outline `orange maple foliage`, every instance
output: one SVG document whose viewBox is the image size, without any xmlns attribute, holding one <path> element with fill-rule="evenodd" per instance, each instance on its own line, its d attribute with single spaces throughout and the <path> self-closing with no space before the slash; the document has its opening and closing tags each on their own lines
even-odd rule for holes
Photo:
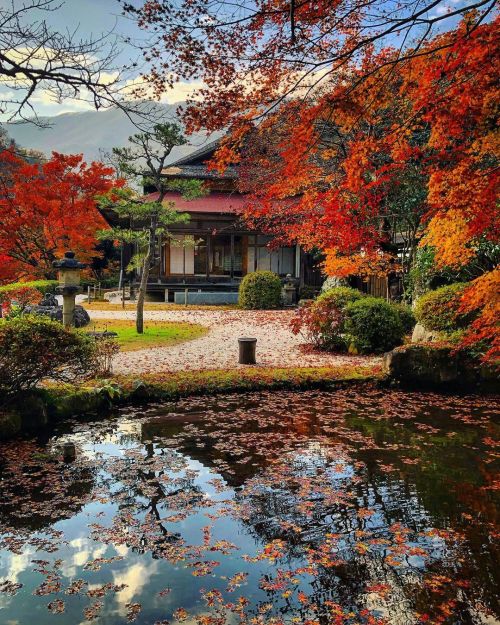
<svg viewBox="0 0 500 625">
<path fill-rule="evenodd" d="M 499 54 L 499 18 L 470 31 L 471 19 L 467 16 L 454 32 L 440 35 L 427 44 L 434 52 L 414 57 L 395 68 L 389 65 L 370 78 L 372 67 L 380 67 L 396 53 L 387 50 L 376 56 L 367 54 L 363 63 L 332 79 L 326 92 L 309 104 L 288 103 L 252 132 L 242 168 L 248 167 L 242 190 L 252 194 L 247 217 L 280 236 L 326 252 L 325 272 L 339 276 L 377 274 L 394 270 L 394 264 L 386 261 L 391 257 L 390 233 L 406 229 L 412 242 L 407 249 L 408 268 L 418 245 L 433 247 L 437 268 L 461 269 L 476 257 L 479 242 L 499 242 L 500 218 L 497 201 L 499 181 L 498 158 L 500 147 L 497 117 L 498 113 L 497 66 Z M 465 337 L 463 346 L 486 340 L 491 346 L 498 345 L 498 269 L 472 282 L 463 299 L 464 310 L 480 307 L 484 310 Z M 423 192 L 412 205 L 408 200 L 420 184 Z M 492 346 L 486 357 L 491 358 L 499 354 Z"/>
<path fill-rule="evenodd" d="M 484 341 L 490 346 L 484 356 L 484 360 L 496 360 L 500 359 L 500 268 L 496 267 L 495 269 L 484 274 L 470 283 L 463 294 L 459 313 L 466 313 L 480 309 L 480 314 L 472 323 L 462 342 L 463 347 L 472 346 Z"/>
<path fill-rule="evenodd" d="M 107 223 L 97 209 L 95 197 L 108 191 L 116 185 L 122 185 L 113 178 L 113 170 L 100 163 L 85 164 L 81 155 L 65 155 L 53 153 L 51 159 L 43 163 L 30 163 L 17 156 L 12 149 L 0 151 L 0 167 L 2 174 L 0 181 L 0 256 L 1 260 L 0 279 L 54 277 L 52 261 L 63 254 L 66 249 L 73 249 L 81 260 L 88 261 L 99 254 L 95 251 L 97 229 L 107 229 Z"/>
</svg>

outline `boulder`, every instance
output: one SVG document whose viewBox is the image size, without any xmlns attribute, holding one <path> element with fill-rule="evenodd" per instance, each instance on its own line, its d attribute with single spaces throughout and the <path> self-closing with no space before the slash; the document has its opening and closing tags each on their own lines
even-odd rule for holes
<svg viewBox="0 0 500 625">
<path fill-rule="evenodd" d="M 385 354 L 383 358 L 383 369 L 391 378 L 408 383 L 439 385 L 445 382 L 451 382 L 457 380 L 458 374 L 457 359 L 451 356 L 451 349 L 447 347 L 431 347 L 420 345 L 414 345 L 398 348 Z"/>
<path fill-rule="evenodd" d="M 123 293 L 122 290 L 117 290 L 115 291 L 111 291 L 104 293 L 103 299 L 110 302 L 111 303 L 119 303 L 122 301 L 122 297 Z M 128 288 L 125 294 L 125 300 L 129 294 L 129 290 Z"/>
<path fill-rule="evenodd" d="M 21 400 L 17 402 L 16 408 L 21 417 L 21 425 L 23 431 L 29 431 L 36 430 L 45 426 L 48 421 L 45 403 L 41 397 L 34 392 L 30 393 L 28 392 L 23 395 Z"/>
<path fill-rule="evenodd" d="M 416 343 L 429 342 L 439 340 L 440 336 L 440 333 L 436 331 L 427 330 L 422 324 L 418 323 L 414 327 L 411 339 L 412 343 Z"/>
<path fill-rule="evenodd" d="M 46 293 L 43 297 L 39 305 L 43 307 L 50 307 L 54 308 L 59 306 L 59 303 L 55 295 L 51 293 Z"/>
<path fill-rule="evenodd" d="M 500 392 L 500 387 L 497 370 L 492 367 L 480 364 L 470 357 L 466 357 L 463 353 L 455 353 L 452 346 L 438 346 L 413 344 L 403 346 L 385 354 L 383 358 L 383 369 L 390 379 L 397 381 L 407 386 L 445 388 L 451 388 L 457 390 L 481 390 L 487 392 Z"/>
<path fill-rule="evenodd" d="M 53 320 L 58 321 L 62 323 L 63 315 L 63 306 L 44 306 L 41 304 L 34 306 L 29 306 L 25 308 L 25 314 L 33 314 L 46 316 Z M 81 305 L 76 305 L 75 308 L 74 315 L 75 327 L 79 328 L 84 327 L 90 323 L 90 317 L 87 311 Z"/>
<path fill-rule="evenodd" d="M 327 292 L 331 289 L 336 287 L 347 286 L 347 282 L 345 279 L 334 276 L 331 276 L 326 278 L 321 287 L 321 293 Z"/>
</svg>

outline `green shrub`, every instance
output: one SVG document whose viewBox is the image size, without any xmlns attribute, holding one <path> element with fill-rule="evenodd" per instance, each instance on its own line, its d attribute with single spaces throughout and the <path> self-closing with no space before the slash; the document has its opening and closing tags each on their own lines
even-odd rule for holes
<svg viewBox="0 0 500 625">
<path fill-rule="evenodd" d="M 317 296 L 318 292 L 318 288 L 309 285 L 305 285 L 300 288 L 299 293 L 299 300 L 308 300 L 313 299 Z"/>
<path fill-rule="evenodd" d="M 340 309 L 344 309 L 348 304 L 365 297 L 365 294 L 357 289 L 345 286 L 336 286 L 338 287 L 333 287 L 319 295 L 316 302 L 330 302 Z"/>
<path fill-rule="evenodd" d="M 416 324 L 416 318 L 414 313 L 412 309 L 408 306 L 404 304 L 398 303 L 392 303 L 393 308 L 396 310 L 400 318 L 405 334 L 411 333 L 413 329 Z"/>
<path fill-rule="evenodd" d="M 11 290 L 16 290 L 20 288 L 26 287 L 35 288 L 43 295 L 49 292 L 54 292 L 57 285 L 59 284 L 57 280 L 35 280 L 37 281 L 20 282 L 12 283 L 0 286 L 0 294 L 7 292 Z"/>
<path fill-rule="evenodd" d="M 427 292 L 418 299 L 415 308 L 415 314 L 418 321 L 428 330 L 448 332 L 453 332 L 465 327 L 471 323 L 475 317 L 475 314 L 459 315 L 458 310 L 462 293 L 467 285 L 466 283 L 455 283 Z"/>
<path fill-rule="evenodd" d="M 299 308 L 291 322 L 291 327 L 294 334 L 301 332 L 305 334 L 307 340 L 319 348 L 327 350 L 345 350 L 347 346 L 344 336 L 345 330 L 345 310 L 347 305 L 364 297 L 362 293 L 356 289 L 345 287 L 335 287 L 323 293 L 313 302 Z"/>
<path fill-rule="evenodd" d="M 278 275 L 269 271 L 257 271 L 248 274 L 244 277 L 240 285 L 239 292 L 239 305 L 245 309 L 267 309 L 278 308 L 281 304 L 281 296 L 282 286 L 281 281 Z"/>
<path fill-rule="evenodd" d="M 382 353 L 390 350 L 401 343 L 404 335 L 404 329 L 399 313 L 395 307 L 381 298 L 371 297 L 366 297 L 347 305 L 345 327 L 353 347 L 360 353 Z"/>
<path fill-rule="evenodd" d="M 33 388 L 44 379 L 71 382 L 94 372 L 96 365 L 96 341 L 84 333 L 64 329 L 60 323 L 38 316 L 27 315 L 9 320 L 0 320 L 0 394 L 12 395 Z"/>
</svg>

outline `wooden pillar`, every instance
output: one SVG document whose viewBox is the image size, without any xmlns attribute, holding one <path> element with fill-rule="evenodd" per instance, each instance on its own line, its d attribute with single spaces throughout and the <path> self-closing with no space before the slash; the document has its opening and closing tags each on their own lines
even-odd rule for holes
<svg viewBox="0 0 500 625">
<path fill-rule="evenodd" d="M 207 281 L 208 281 L 210 273 L 210 266 L 211 246 L 211 234 L 207 232 L 207 239 L 206 268 L 206 275 Z"/>
<path fill-rule="evenodd" d="M 230 276 L 231 282 L 234 278 L 234 255 L 235 251 L 234 240 L 234 233 L 231 233 L 230 238 L 230 253 L 231 257 L 230 272 Z"/>
<path fill-rule="evenodd" d="M 301 270 L 302 266 L 301 259 L 301 249 L 300 245 L 297 244 L 295 247 L 295 276 L 296 278 L 300 278 L 300 284 L 303 285 L 303 278 Z"/>
<path fill-rule="evenodd" d="M 247 274 L 248 270 L 248 235 L 244 235 L 243 237 L 242 235 L 242 274 L 243 276 Z"/>
</svg>

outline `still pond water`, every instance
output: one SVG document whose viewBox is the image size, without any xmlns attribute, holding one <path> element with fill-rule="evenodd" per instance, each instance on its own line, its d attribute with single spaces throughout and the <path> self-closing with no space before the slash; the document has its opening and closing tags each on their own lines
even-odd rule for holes
<svg viewBox="0 0 500 625">
<path fill-rule="evenodd" d="M 224 625 L 330 624 L 499 623 L 498 582 L 498 425 L 495 398 L 462 397 L 382 391 L 368 387 L 355 391 L 256 394 L 183 400 L 175 404 L 123 410 L 102 420 L 67 423 L 41 438 L 0 445 L 0 621 L 1 625 L 163 624 Z M 59 446 L 68 440 L 75 443 L 79 454 L 73 463 L 62 463 Z"/>
</svg>

